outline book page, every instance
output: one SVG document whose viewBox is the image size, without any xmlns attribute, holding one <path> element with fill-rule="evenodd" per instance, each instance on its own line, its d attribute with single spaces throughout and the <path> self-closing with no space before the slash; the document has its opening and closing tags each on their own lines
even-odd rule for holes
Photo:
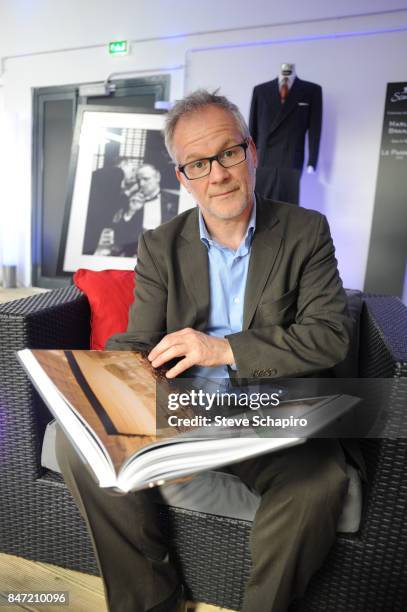
<svg viewBox="0 0 407 612">
<path fill-rule="evenodd" d="M 125 434 L 139 434 L 152 436 L 156 435 L 156 387 L 155 380 L 144 358 L 140 355 L 131 353 L 122 355 L 105 351 L 83 351 L 75 350 L 71 353 L 76 361 L 71 361 L 67 356 L 74 374 L 83 376 L 87 384 L 111 422 L 110 433 Z M 88 394 L 88 399 L 92 402 L 92 394 Z M 75 371 L 75 366 L 79 367 L 79 371 Z M 86 392 L 83 385 L 82 389 Z"/>
<path fill-rule="evenodd" d="M 33 354 L 47 375 L 67 401 L 72 409 L 78 412 L 94 431 L 108 451 L 117 472 L 126 459 L 142 448 L 156 441 L 156 385 L 157 375 L 145 357 L 139 353 L 126 351 L 84 351 L 38 350 L 33 349 Z"/>
</svg>

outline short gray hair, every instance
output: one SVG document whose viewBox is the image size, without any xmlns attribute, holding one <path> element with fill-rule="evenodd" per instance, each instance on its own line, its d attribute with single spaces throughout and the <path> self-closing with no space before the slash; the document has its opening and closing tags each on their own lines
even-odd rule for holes
<svg viewBox="0 0 407 612">
<path fill-rule="evenodd" d="M 241 133 L 243 138 L 248 138 L 250 134 L 246 121 L 237 106 L 225 97 L 217 94 L 218 90 L 211 93 L 204 89 L 198 89 L 182 99 L 176 101 L 174 105 L 168 113 L 166 117 L 164 131 L 165 145 L 170 156 L 174 159 L 172 146 L 173 144 L 173 137 L 177 123 L 183 116 L 200 110 L 208 106 L 213 105 L 225 110 L 234 116 L 237 126 Z"/>
</svg>

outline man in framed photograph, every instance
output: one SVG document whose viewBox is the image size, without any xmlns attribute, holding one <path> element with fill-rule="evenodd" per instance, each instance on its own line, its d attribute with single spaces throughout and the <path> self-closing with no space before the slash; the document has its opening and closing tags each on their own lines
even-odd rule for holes
<svg viewBox="0 0 407 612">
<path fill-rule="evenodd" d="M 134 181 L 123 186 L 124 193 L 128 199 L 128 205 L 119 209 L 113 217 L 109 227 L 103 228 L 95 255 L 109 255 L 125 257 L 137 257 L 138 240 L 141 233 L 146 230 L 153 229 L 168 221 L 178 214 L 178 195 L 161 188 L 161 174 L 152 164 L 143 164 L 134 172 Z"/>
</svg>

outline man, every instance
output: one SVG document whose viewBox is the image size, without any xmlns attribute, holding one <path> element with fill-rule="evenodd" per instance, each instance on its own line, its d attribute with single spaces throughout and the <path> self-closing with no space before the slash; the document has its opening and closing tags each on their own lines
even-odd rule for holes
<svg viewBox="0 0 407 612">
<path fill-rule="evenodd" d="M 178 197 L 160 188 L 161 175 L 155 167 L 149 164 L 144 164 L 134 171 L 133 183 L 128 182 L 124 191 L 128 199 L 128 206 L 119 209 L 114 216 L 109 228 L 105 228 L 101 235 L 101 239 L 96 254 L 130 257 L 136 257 L 139 236 L 143 230 L 152 229 L 169 220 L 178 213 Z M 103 240 L 108 233 L 108 241 Z M 106 244 L 110 240 L 111 244 Z"/>
<path fill-rule="evenodd" d="M 270 377 L 311 375 L 331 367 L 345 358 L 348 346 L 349 328 L 345 300 L 326 220 L 317 213 L 254 197 L 256 150 L 240 111 L 225 98 L 201 90 L 178 102 L 167 116 L 166 145 L 175 162 L 177 178 L 195 198 L 199 208 L 181 214 L 167 224 L 144 234 L 139 243 L 135 302 L 131 310 L 127 333 L 113 337 L 107 345 L 113 349 L 150 349 L 149 358 L 154 367 L 171 364 L 166 376 L 211 372 L 213 376 Z M 347 485 L 344 454 L 336 440 L 310 440 L 304 445 L 230 466 L 229 470 L 262 495 L 253 525 L 251 546 L 253 569 L 244 599 L 244 612 L 285 612 L 291 600 L 303 594 L 311 576 L 321 564 L 335 538 L 336 524 Z M 147 492 L 117 497 L 109 496 L 94 484 L 68 443 L 60 436 L 58 457 L 66 479 L 85 516 L 93 537 L 111 611 L 178 611 L 179 584 L 154 518 L 154 507 Z"/>
<path fill-rule="evenodd" d="M 162 190 L 160 186 L 161 176 L 159 171 L 153 166 L 149 164 L 143 164 L 137 171 L 137 182 L 139 186 L 139 194 L 143 204 L 143 215 L 142 226 L 143 230 L 153 229 L 159 225 L 168 221 L 173 217 L 178 214 L 178 208 L 177 197 L 165 190 Z"/>
</svg>

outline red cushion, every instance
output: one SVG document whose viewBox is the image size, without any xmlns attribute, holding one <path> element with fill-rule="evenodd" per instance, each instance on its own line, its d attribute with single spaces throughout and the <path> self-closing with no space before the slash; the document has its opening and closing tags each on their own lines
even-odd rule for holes
<svg viewBox="0 0 407 612">
<path fill-rule="evenodd" d="M 91 338 L 90 345 L 92 350 L 99 350 L 103 349 L 108 338 L 113 334 L 127 331 L 129 308 L 134 298 L 135 276 L 134 271 L 122 270 L 112 270 L 96 271 L 85 269 L 78 269 L 75 273 L 73 279 L 76 286 L 87 295 L 91 311 Z"/>
</svg>

